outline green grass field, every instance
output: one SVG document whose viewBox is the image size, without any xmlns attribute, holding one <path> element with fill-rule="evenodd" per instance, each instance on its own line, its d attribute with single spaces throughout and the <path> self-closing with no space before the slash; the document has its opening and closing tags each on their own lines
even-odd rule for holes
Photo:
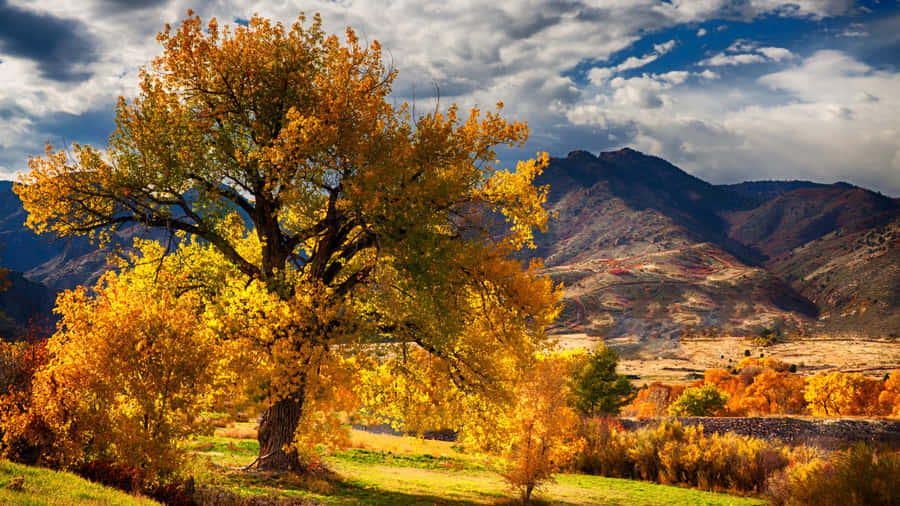
<svg viewBox="0 0 900 506">
<path fill-rule="evenodd" d="M 5 461 L 0 461 L 0 504 L 6 505 L 39 506 L 125 505 L 158 505 L 159 503 L 149 499 L 136 497 L 89 482 L 73 474 L 25 466 Z"/>
</svg>

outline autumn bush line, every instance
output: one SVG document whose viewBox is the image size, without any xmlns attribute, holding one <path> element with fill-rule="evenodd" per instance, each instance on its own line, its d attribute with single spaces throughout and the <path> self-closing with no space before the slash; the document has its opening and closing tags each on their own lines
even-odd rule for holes
<svg viewBox="0 0 900 506">
<path fill-rule="evenodd" d="M 585 449 L 576 458 L 575 469 L 588 474 L 652 481 L 668 484 L 681 484 L 712 491 L 729 491 L 760 493 L 765 492 L 768 476 L 787 467 L 790 460 L 788 450 L 776 444 L 755 438 L 730 434 L 705 434 L 701 426 L 684 426 L 677 421 L 664 421 L 657 425 L 629 432 L 608 419 L 588 419 L 581 424 L 581 434 L 586 442 Z"/>
<path fill-rule="evenodd" d="M 622 409 L 622 415 L 642 417 L 665 416 L 737 416 L 788 415 L 838 416 L 875 416 L 900 417 L 900 370 L 896 370 L 881 380 L 858 373 L 847 373 L 839 371 L 821 372 L 813 376 L 805 377 L 795 373 L 792 365 L 770 358 L 748 358 L 742 360 L 734 370 L 714 369 L 704 371 L 704 377 L 689 387 L 652 383 L 639 390 L 634 400 Z"/>
<path fill-rule="evenodd" d="M 625 430 L 611 418 L 585 419 L 579 426 L 579 437 L 583 439 L 583 449 L 575 458 L 573 469 L 588 474 L 653 481 L 665 484 L 684 485 L 711 491 L 721 491 L 765 496 L 776 505 L 891 505 L 900 501 L 900 455 L 894 450 L 879 450 L 862 443 L 831 453 L 805 446 L 789 447 L 756 438 L 731 434 L 705 434 L 702 426 L 684 426 L 675 419 L 632 431 Z"/>
</svg>

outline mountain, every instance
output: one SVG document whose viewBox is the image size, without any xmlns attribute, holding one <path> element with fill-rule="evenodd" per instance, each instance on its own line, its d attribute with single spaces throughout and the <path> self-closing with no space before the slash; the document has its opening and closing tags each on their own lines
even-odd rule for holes
<svg viewBox="0 0 900 506">
<path fill-rule="evenodd" d="M 12 182 L 0 181 L 0 264 L 5 268 L 24 273 L 24 277 L 34 282 L 45 284 L 52 289 L 57 290 L 73 288 L 80 285 L 92 286 L 106 269 L 106 251 L 100 251 L 86 238 L 77 238 L 66 240 L 57 239 L 50 235 L 37 235 L 25 226 L 27 215 L 17 195 L 12 192 Z M 119 242 L 124 244 L 128 234 L 123 234 Z"/>
<path fill-rule="evenodd" d="M 895 235 L 900 218 L 898 201 L 845 183 L 830 185 L 801 181 L 766 181 L 714 186 L 685 172 L 662 159 L 627 149 L 595 155 L 578 150 L 563 158 L 554 158 L 535 183 L 549 185 L 548 206 L 555 215 L 547 233 L 537 237 L 535 255 L 545 258 L 546 273 L 567 285 L 563 311 L 553 330 L 558 333 L 578 332 L 605 336 L 623 348 L 662 345 L 685 333 L 711 332 L 754 333 L 765 327 L 816 333 L 845 331 L 885 334 L 900 313 L 900 296 L 894 274 L 898 251 Z M 879 283 L 848 283 L 849 276 L 883 276 Z M 822 252 L 841 252 L 838 258 Z"/>
<path fill-rule="evenodd" d="M 78 286 L 93 286 L 109 268 L 107 256 L 115 248 L 121 246 L 127 251 L 135 234 L 133 229 L 119 233 L 111 247 L 99 250 L 86 238 L 62 240 L 45 235 L 37 235 L 25 226 L 27 215 L 18 196 L 12 192 L 12 182 L 0 180 L 0 263 L 5 271 L 0 276 L 0 338 L 22 336 L 33 320 L 52 319 L 52 312 L 58 292 Z"/>
<path fill-rule="evenodd" d="M 0 274 L 0 330 L 0 338 L 17 338 L 25 335 L 33 325 L 42 325 L 52 320 L 52 310 L 55 304 L 56 292 L 42 284 L 28 280 L 20 272 L 6 270 Z"/>
<path fill-rule="evenodd" d="M 805 187 L 780 194 L 752 210 L 726 214 L 730 224 L 729 236 L 761 251 L 767 258 L 763 265 L 774 274 L 784 279 L 821 309 L 820 326 L 832 332 L 851 333 L 863 331 L 878 335 L 900 334 L 900 202 L 877 193 L 842 183 L 829 186 Z"/>
</svg>

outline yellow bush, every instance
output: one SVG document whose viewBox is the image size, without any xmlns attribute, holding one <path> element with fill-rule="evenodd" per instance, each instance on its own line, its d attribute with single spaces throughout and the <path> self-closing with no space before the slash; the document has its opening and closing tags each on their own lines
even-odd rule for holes
<svg viewBox="0 0 900 506">
<path fill-rule="evenodd" d="M 683 426 L 677 421 L 665 422 L 631 432 L 597 421 L 582 426 L 581 433 L 586 440 L 584 454 L 577 458 L 578 470 L 591 474 L 658 481 L 663 483 L 688 485 L 707 490 L 723 490 L 747 492 L 760 492 L 764 490 L 769 476 L 788 465 L 788 452 L 771 443 L 755 438 L 730 434 L 705 434 L 702 426 Z"/>
<path fill-rule="evenodd" d="M 827 461 L 820 458 L 812 458 L 804 462 L 798 462 L 786 472 L 770 491 L 770 498 L 775 505 L 858 506 L 889 505 L 900 505 L 900 456 L 896 452 L 884 451 L 877 451 L 863 443 L 858 443 L 850 448 L 837 452 Z"/>
<path fill-rule="evenodd" d="M 182 453 L 177 444 L 206 427 L 200 417 L 206 395 L 213 384 L 213 367 L 216 355 L 212 338 L 199 324 L 194 300 L 188 295 L 180 296 L 141 286 L 138 279 L 123 275 L 108 274 L 96 289 L 96 297 L 90 297 L 85 289 L 63 293 L 58 300 L 57 311 L 62 317 L 60 330 L 48 342 L 49 362 L 35 374 L 32 397 L 32 415 L 40 417 L 56 435 L 52 445 L 43 448 L 43 460 L 61 467 L 71 467 L 83 461 L 98 458 L 109 459 L 161 474 L 171 473 L 180 465 Z"/>
</svg>

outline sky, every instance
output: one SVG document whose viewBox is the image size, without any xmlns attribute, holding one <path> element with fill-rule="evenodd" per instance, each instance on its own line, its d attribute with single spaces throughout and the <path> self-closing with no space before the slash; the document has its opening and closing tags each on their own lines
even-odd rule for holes
<svg viewBox="0 0 900 506">
<path fill-rule="evenodd" d="M 113 128 L 117 96 L 134 97 L 140 68 L 162 52 L 154 36 L 168 23 L 176 27 L 190 7 L 205 21 L 214 16 L 221 23 L 243 23 L 255 13 L 291 25 L 300 13 L 321 13 L 327 31 L 340 34 L 349 25 L 366 41 L 379 40 L 392 67 L 399 71 L 391 100 L 413 102 L 420 110 L 458 106 L 488 108 L 503 100 L 507 119 L 528 121 L 532 136 L 525 148 L 500 152 L 506 166 L 543 150 L 558 158 L 576 149 L 596 153 L 628 147 L 666 159 L 694 175 L 716 184 L 775 179 L 848 182 L 900 198 L 900 0 L 506 0 L 497 2 L 405 0 L 387 1 L 333 0 L 260 2 L 229 0 L 202 2 L 179 0 L 0 0 L 0 179 L 13 179 L 48 142 L 59 147 L 75 142 L 104 147 Z"/>
</svg>

